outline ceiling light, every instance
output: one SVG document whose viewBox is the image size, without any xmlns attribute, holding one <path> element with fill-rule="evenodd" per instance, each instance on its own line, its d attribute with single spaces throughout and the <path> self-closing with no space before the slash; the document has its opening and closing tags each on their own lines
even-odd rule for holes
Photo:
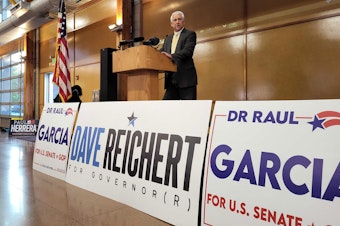
<svg viewBox="0 0 340 226">
<path fill-rule="evenodd" d="M 16 16 L 18 18 L 20 17 L 29 11 L 29 6 L 30 6 L 28 2 L 19 1 L 18 3 L 13 6 L 10 10 L 11 14 Z"/>
<path fill-rule="evenodd" d="M 107 27 L 112 31 L 110 32 L 119 32 L 123 30 L 123 25 L 121 24 L 122 25 L 112 24 Z"/>
</svg>

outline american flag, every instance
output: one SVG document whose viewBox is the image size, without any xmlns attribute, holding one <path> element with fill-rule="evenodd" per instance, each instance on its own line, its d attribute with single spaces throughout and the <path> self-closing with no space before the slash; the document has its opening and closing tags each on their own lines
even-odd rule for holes
<svg viewBox="0 0 340 226">
<path fill-rule="evenodd" d="M 66 20 L 66 15 L 65 4 L 64 0 L 59 0 L 58 22 L 57 31 L 56 54 L 56 59 L 53 80 L 52 80 L 59 88 L 59 96 L 63 102 L 65 102 L 70 98 L 72 93 L 71 88 L 70 74 L 69 63 L 69 55 L 67 39 Z"/>
</svg>

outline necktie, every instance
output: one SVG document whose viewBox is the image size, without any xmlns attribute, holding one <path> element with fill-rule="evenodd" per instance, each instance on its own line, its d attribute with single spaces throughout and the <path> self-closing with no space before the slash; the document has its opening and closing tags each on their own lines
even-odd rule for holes
<svg viewBox="0 0 340 226">
<path fill-rule="evenodd" d="M 178 40 L 179 34 L 177 33 L 175 33 L 172 40 L 171 49 L 171 54 L 175 53 L 176 48 Z"/>
</svg>

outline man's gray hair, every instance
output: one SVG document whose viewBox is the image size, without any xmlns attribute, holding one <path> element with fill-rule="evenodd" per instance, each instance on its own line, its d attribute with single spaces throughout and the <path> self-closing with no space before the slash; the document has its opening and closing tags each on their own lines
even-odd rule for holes
<svg viewBox="0 0 340 226">
<path fill-rule="evenodd" d="M 176 11 L 172 13 L 170 17 L 170 22 L 174 21 L 172 19 L 174 15 L 180 14 L 180 15 L 184 22 L 185 17 L 183 12 L 181 11 Z"/>
</svg>

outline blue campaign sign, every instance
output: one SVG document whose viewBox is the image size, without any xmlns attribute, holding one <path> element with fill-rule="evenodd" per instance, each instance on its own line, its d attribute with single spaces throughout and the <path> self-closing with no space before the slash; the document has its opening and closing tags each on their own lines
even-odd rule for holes
<svg viewBox="0 0 340 226">
<path fill-rule="evenodd" d="M 25 120 L 13 120 L 15 119 L 11 120 L 10 121 L 9 136 L 35 136 L 37 132 L 39 122 L 40 121 L 35 119 Z"/>
<path fill-rule="evenodd" d="M 77 116 L 79 103 L 49 103 L 44 106 L 40 119 L 39 125 L 37 132 L 33 158 L 33 169 L 65 181 L 68 156 L 74 124 Z"/>
<path fill-rule="evenodd" d="M 283 225 L 287 226 L 318 225 L 338 225 L 340 221 L 339 211 L 340 205 L 340 100 L 309 100 L 307 101 L 234 101 L 216 102 L 211 123 L 206 159 L 202 207 L 202 225 Z"/>
<path fill-rule="evenodd" d="M 198 216 L 199 210 L 202 173 L 212 101 L 129 101 L 125 102 L 108 102 L 82 103 L 75 127 L 70 148 L 66 180 L 67 182 L 90 191 L 131 206 L 137 209 L 174 225 L 198 225 Z"/>
</svg>

